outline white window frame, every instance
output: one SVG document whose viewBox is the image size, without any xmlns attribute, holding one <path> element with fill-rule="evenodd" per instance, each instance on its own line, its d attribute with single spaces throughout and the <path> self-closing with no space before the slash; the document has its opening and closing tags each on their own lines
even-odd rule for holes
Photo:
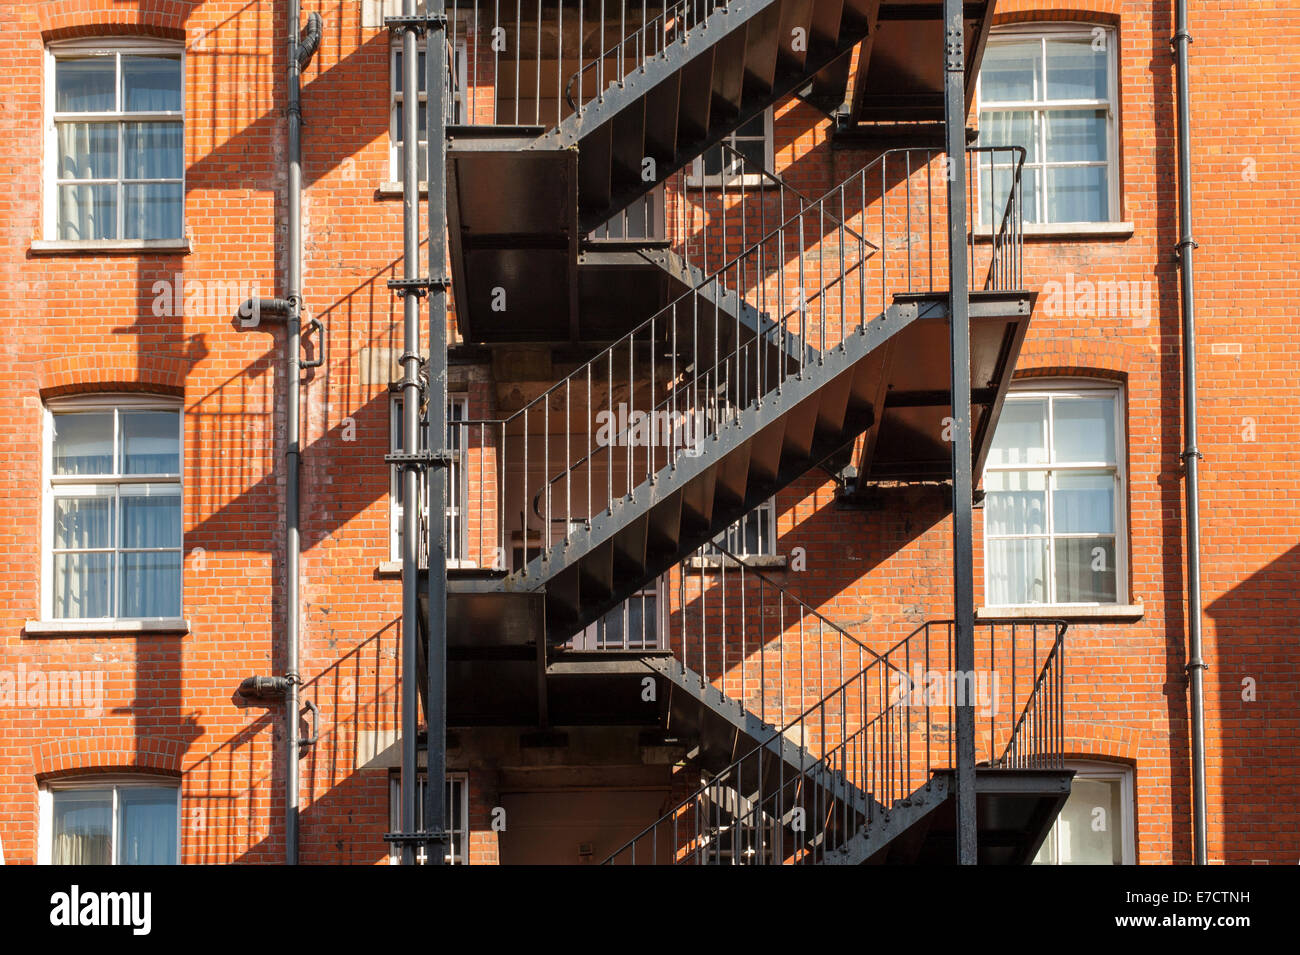
<svg viewBox="0 0 1300 955">
<path fill-rule="evenodd" d="M 1125 392 L 1120 383 L 1089 379 L 1038 379 L 1012 385 L 1006 399 L 1098 398 L 1103 397 L 1113 400 L 1115 447 L 1115 461 L 1059 464 L 1054 461 L 1053 434 L 1054 412 L 1050 403 L 1045 435 L 1047 462 L 1030 465 L 985 465 L 985 474 L 992 472 L 1013 473 L 1044 472 L 1046 476 L 1045 530 L 1043 534 L 990 535 L 987 518 L 984 523 L 985 606 L 1002 608 L 1085 607 L 1125 606 L 1128 600 L 1129 548 L 1126 461 Z M 1061 471 L 1100 471 L 1113 469 L 1115 473 L 1114 516 L 1116 595 L 1114 602 L 1060 602 L 1055 600 L 1055 542 L 1060 537 L 1094 535 L 1056 535 L 1054 531 L 1053 500 L 1055 475 Z M 1017 604 L 993 604 L 990 598 L 993 567 L 989 540 L 1036 539 L 1046 536 L 1047 552 L 1044 570 L 1048 599 L 1043 603 Z"/>
<path fill-rule="evenodd" d="M 716 188 L 742 186 L 764 186 L 770 181 L 758 173 L 729 175 L 724 172 L 707 176 L 703 172 L 704 155 L 702 154 L 692 161 L 686 181 L 688 186 L 695 187 Z M 764 149 L 763 168 L 771 171 L 774 167 L 774 129 L 773 110 L 770 106 L 764 112 L 764 131 L 763 135 Z M 758 140 L 758 136 L 748 136 L 740 137 L 734 132 L 723 137 L 719 143 L 735 148 L 738 141 L 752 142 Z"/>
<path fill-rule="evenodd" d="M 53 399 L 46 403 L 42 411 L 42 497 L 41 612 L 43 620 L 76 622 L 176 620 L 184 617 L 185 562 L 184 557 L 184 511 L 185 429 L 184 410 L 180 401 L 163 397 L 122 394 L 103 394 Z M 130 617 L 119 615 L 91 618 L 54 616 L 54 501 L 60 495 L 55 492 L 56 487 L 62 489 L 62 493 L 107 494 L 109 488 L 144 484 L 175 485 L 179 496 L 182 518 L 180 556 L 180 592 L 178 596 L 178 614 L 174 617 Z M 56 477 L 54 473 L 54 417 L 69 412 L 114 413 L 114 462 L 117 467 L 120 411 L 160 411 L 175 412 L 178 420 L 178 442 L 179 470 L 176 474 L 142 475 L 109 474 Z M 113 553 L 123 550 L 119 544 L 122 528 L 119 514 L 115 519 Z M 111 601 L 115 608 L 120 598 L 117 592 L 120 579 L 115 571 Z M 133 552 L 139 551 L 174 552 L 176 548 L 132 548 Z"/>
<path fill-rule="evenodd" d="M 399 161 L 400 117 L 399 107 L 405 94 L 398 91 L 397 61 L 402 49 L 401 36 L 396 36 L 390 44 L 389 63 L 389 181 L 398 185 L 404 180 L 404 168 Z M 456 45 L 453 68 L 456 76 L 456 89 L 449 90 L 453 121 L 449 125 L 461 125 L 466 121 L 468 78 L 468 55 L 466 38 L 462 35 Z M 426 53 L 427 40 L 421 40 L 417 45 L 418 53 Z M 427 101 L 427 90 L 417 98 L 421 109 Z M 420 140 L 416 146 L 422 150 L 427 150 L 427 140 Z"/>
<path fill-rule="evenodd" d="M 1133 770 L 1125 764 L 1096 760 L 1075 760 L 1066 762 L 1065 768 L 1075 770 L 1075 779 L 1103 780 L 1110 782 L 1118 781 L 1120 785 L 1120 806 L 1122 818 L 1118 821 L 1111 820 L 1112 827 L 1118 829 L 1121 843 L 1121 865 L 1135 865 L 1135 831 L 1136 827 Z M 1054 863 L 1040 863 L 1046 865 L 1060 865 L 1059 816 L 1054 821 L 1043 845 L 1053 842 L 1054 856 L 1058 861 Z"/>
<path fill-rule="evenodd" d="M 635 593 L 601 618 L 588 625 L 583 631 L 573 637 L 564 647 L 569 650 L 606 652 L 623 650 L 634 651 L 649 651 L 668 648 L 667 635 L 668 609 L 664 598 L 668 589 L 665 576 L 661 575 L 648 585 Z M 653 646 L 633 645 L 628 638 L 628 607 L 630 600 L 654 597 L 655 617 L 653 624 Z M 600 643 L 600 629 L 606 616 L 613 613 L 623 613 L 623 646 Z"/>
<path fill-rule="evenodd" d="M 70 242 L 91 247 L 107 242 L 127 244 L 182 241 L 186 234 L 186 186 L 187 164 L 185 160 L 186 138 L 186 54 L 183 43 L 158 39 L 101 37 L 50 42 L 45 48 L 44 74 L 45 92 L 43 108 L 45 130 L 43 235 L 47 241 Z M 62 240 L 58 233 L 58 141 L 56 124 L 63 121 L 110 122 L 119 126 L 117 176 L 115 180 L 76 180 L 82 183 L 115 183 L 118 189 L 116 237 L 112 239 Z M 181 203 L 180 233 L 174 236 L 127 239 L 124 235 L 124 137 L 121 130 L 128 122 L 179 121 L 182 130 Z M 113 55 L 116 61 L 115 98 L 117 109 L 111 113 L 55 113 L 55 67 L 57 58 L 88 55 Z M 180 111 L 124 112 L 121 108 L 121 57 L 125 55 L 163 54 L 180 58 L 181 106 Z M 175 183 L 174 179 L 128 180 L 132 183 Z"/>
<path fill-rule="evenodd" d="M 469 817 L 469 774 L 464 772 L 446 772 L 446 779 L 452 791 L 451 798 L 460 803 L 461 828 L 453 833 L 450 853 L 444 856 L 445 865 L 468 865 L 471 831 Z M 400 773 L 389 773 L 389 825 L 392 832 L 399 832 L 401 827 L 401 784 Z M 421 767 L 417 775 L 417 814 L 423 816 L 424 788 L 427 782 L 427 770 Z M 389 865 L 401 865 L 401 846 L 393 842 L 389 849 Z M 427 853 L 425 845 L 416 848 L 416 865 L 427 865 Z M 452 808 L 449 801 L 448 808 Z"/>
<path fill-rule="evenodd" d="M 178 864 L 182 861 L 181 818 L 181 788 L 179 778 L 174 776 L 139 774 L 88 774 L 56 778 L 42 783 L 38 790 L 38 841 L 37 864 L 42 865 L 53 865 L 53 838 L 54 795 L 59 791 L 99 789 L 112 789 L 112 812 L 110 825 L 112 852 L 112 865 L 118 865 L 118 820 L 119 790 L 126 788 L 174 789 L 176 796 L 176 832 L 175 855 Z"/>
<path fill-rule="evenodd" d="M 457 484 L 458 498 L 449 503 L 448 512 L 459 512 L 460 521 L 453 521 L 453 528 L 457 530 L 457 539 L 448 541 L 447 567 L 472 568 L 477 565 L 465 557 L 468 541 L 467 517 L 468 513 L 468 476 L 465 464 L 467 449 L 462 448 L 459 463 L 448 471 L 448 479 Z M 403 517 L 403 506 L 398 503 L 399 495 L 400 467 L 390 464 L 389 515 L 389 561 L 402 560 L 401 533 Z M 401 446 L 402 430 L 401 413 L 401 391 L 392 391 L 389 397 L 389 448 L 396 452 Z M 448 421 L 464 421 L 468 414 L 468 395 L 464 393 L 453 393 L 448 395 Z M 419 495 L 422 505 L 426 495 L 424 478 L 422 474 L 419 483 Z"/>
<path fill-rule="evenodd" d="M 758 505 L 745 515 L 729 526 L 723 532 L 713 539 L 713 543 L 720 541 L 737 557 L 742 558 L 777 556 L 777 526 L 776 499 L 774 495 Z M 759 529 L 760 547 L 756 552 L 748 552 L 743 532 L 743 522 L 757 514 L 761 522 L 765 514 L 768 530 L 766 542 L 764 542 L 762 524 Z M 727 542 L 733 542 L 738 546 L 729 546 Z"/>
<path fill-rule="evenodd" d="M 1101 100 L 998 101 L 992 104 L 985 100 L 982 90 L 982 75 L 977 81 L 975 115 L 980 118 L 985 111 L 1033 113 L 1042 150 L 1035 164 L 1026 159 L 1024 170 L 1035 169 L 1038 173 L 1037 207 L 1033 218 L 1025 216 L 1026 227 L 1060 229 L 1072 226 L 1097 225 L 1092 221 L 1077 222 L 1047 220 L 1047 175 L 1045 114 L 1054 110 L 1091 108 L 1107 110 L 1107 155 L 1105 160 L 1108 214 L 1102 222 L 1119 222 L 1121 213 L 1119 163 L 1118 67 L 1117 33 L 1113 27 L 1104 24 L 1035 22 L 1010 25 L 994 29 L 988 41 L 991 45 L 1004 41 L 1039 39 L 1043 54 L 1044 71 L 1046 67 L 1046 39 L 1093 39 L 1095 30 L 1104 30 L 1107 56 L 1107 99 Z M 1052 163 L 1052 167 L 1067 166 L 1104 165 L 1097 161 Z M 981 195 L 977 205 L 977 212 L 984 209 L 984 199 Z M 982 190 L 982 177 L 976 187 Z"/>
</svg>

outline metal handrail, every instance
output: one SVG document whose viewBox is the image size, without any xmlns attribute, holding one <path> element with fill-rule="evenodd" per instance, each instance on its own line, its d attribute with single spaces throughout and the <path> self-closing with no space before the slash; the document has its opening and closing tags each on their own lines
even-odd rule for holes
<svg viewBox="0 0 1300 955">
<path fill-rule="evenodd" d="M 552 557 L 552 528 L 562 527 L 566 543 L 573 528 L 612 508 L 714 438 L 743 412 L 818 365 L 825 355 L 882 313 L 899 293 L 938 289 L 946 285 L 946 245 L 934 236 L 941 228 L 943 187 L 935 182 L 937 150 L 889 150 L 816 200 L 795 199 L 800 207 L 686 292 L 503 420 L 465 423 L 486 432 L 498 454 L 496 503 L 481 497 L 472 518 L 483 535 L 495 521 L 502 548 L 507 543 L 503 485 L 507 466 L 524 481 L 515 514 L 523 513 L 524 573 L 535 551 L 528 531 L 541 521 L 540 552 L 545 562 Z M 1004 205 L 993 285 L 1000 288 L 1013 280 L 1019 269 L 1018 192 Z M 1000 146 L 968 151 L 966 162 L 998 161 Z M 567 424 L 552 435 L 551 413 Z M 1005 156 L 1023 157 L 1020 147 L 1005 147 Z M 901 243 L 883 241 L 896 233 L 906 237 Z M 879 241 L 862 234 L 873 225 Z M 731 303 L 733 315 L 714 306 Z M 746 217 L 741 234 L 753 225 Z"/>
<path fill-rule="evenodd" d="M 909 675 L 913 658 L 926 674 L 932 663 L 954 660 L 952 620 L 928 621 L 827 695 L 718 773 L 609 856 L 606 863 L 637 862 L 637 846 L 650 839 L 651 861 L 659 861 L 660 841 L 668 836 L 672 863 L 721 861 L 720 836 L 748 837 L 759 861 L 817 862 L 872 825 L 877 812 L 888 811 L 929 784 L 946 748 L 948 766 L 953 765 L 953 741 L 935 736 L 931 710 L 946 712 L 948 729 L 955 723 L 955 697 L 932 707 L 927 696 L 919 723 L 903 711 L 917 705 L 911 676 L 886 695 L 884 681 L 872 679 L 873 669 L 902 655 Z M 988 760 L 991 769 L 1061 766 L 1064 752 L 1064 624 L 1063 620 L 978 620 L 975 632 L 988 634 L 987 655 L 992 665 L 1009 626 L 1013 713 L 1017 711 L 1002 757 Z M 764 760 L 778 759 L 772 747 L 787 737 L 834 742 L 806 764 L 780 771 L 775 785 L 762 770 Z M 1028 629 L 1032 678 L 1023 706 L 1019 708 L 1017 645 Z M 784 820 L 800 809 L 821 829 L 810 836 L 807 826 L 793 829 L 785 846 Z M 718 812 L 716 794 L 729 789 L 735 806 L 750 805 L 743 813 Z M 684 810 L 694 810 L 695 831 L 686 834 L 685 856 L 679 822 Z M 1051 626 L 1055 634 L 1039 667 L 1039 629 Z M 990 746 L 994 743 L 992 728 L 997 725 L 996 706 L 989 706 Z M 715 817 L 712 825 L 698 826 L 702 805 L 706 820 L 711 807 Z M 874 696 L 880 710 L 867 717 L 867 702 Z M 862 717 L 846 724 L 845 716 Z"/>
</svg>

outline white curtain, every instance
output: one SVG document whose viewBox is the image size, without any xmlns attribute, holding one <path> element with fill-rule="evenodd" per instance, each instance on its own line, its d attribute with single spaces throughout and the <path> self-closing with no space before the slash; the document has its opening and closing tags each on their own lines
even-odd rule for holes
<svg viewBox="0 0 1300 955">
<path fill-rule="evenodd" d="M 76 865 L 106 865 L 111 863 L 111 832 L 112 790 L 71 790 L 54 794 L 54 807 L 52 859 L 53 864 Z"/>
<path fill-rule="evenodd" d="M 58 148 L 58 176 L 62 179 L 115 179 L 117 175 L 117 125 L 98 123 L 60 123 L 57 128 Z M 116 239 L 116 212 L 117 186 L 112 184 L 86 182 L 60 185 L 58 200 L 59 220 L 58 235 L 62 240 Z"/>
<path fill-rule="evenodd" d="M 167 865 L 176 864 L 177 822 L 176 790 L 171 788 L 130 788 L 119 789 L 117 845 L 118 865 Z"/>
</svg>

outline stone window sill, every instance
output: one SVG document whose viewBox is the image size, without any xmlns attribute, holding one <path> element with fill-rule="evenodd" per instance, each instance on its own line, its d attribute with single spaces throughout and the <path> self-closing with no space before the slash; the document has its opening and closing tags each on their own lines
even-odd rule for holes
<svg viewBox="0 0 1300 955">
<path fill-rule="evenodd" d="M 1038 240 L 1050 241 L 1071 239 L 1080 240 L 1123 239 L 1131 237 L 1135 231 L 1134 224 L 1130 222 L 1085 222 L 1081 223 L 1024 223 L 1021 236 L 1027 241 Z M 974 236 L 978 241 L 991 241 L 994 231 L 991 226 L 981 225 L 975 229 Z"/>
<path fill-rule="evenodd" d="M 730 570 L 739 568 L 738 562 L 727 557 L 715 556 L 699 556 L 688 559 L 686 565 L 689 569 L 710 572 L 721 572 L 724 568 Z M 762 570 L 776 570 L 785 569 L 789 563 L 786 555 L 751 555 L 742 557 L 744 564 L 750 568 Z"/>
<path fill-rule="evenodd" d="M 1077 606 L 1069 605 L 1040 605 L 1009 607 L 981 607 L 976 612 L 976 620 L 1055 619 L 1074 621 L 1098 620 L 1120 622 L 1130 622 L 1140 620 L 1144 615 L 1144 604 L 1118 605 Z"/>
<path fill-rule="evenodd" d="M 180 254 L 189 254 L 192 250 L 190 239 L 179 239 L 133 240 L 33 240 L 29 250 L 34 254 L 94 255 L 102 254 L 163 253 L 172 252 Z"/>
<path fill-rule="evenodd" d="M 377 578 L 400 578 L 402 573 L 402 560 L 388 560 L 380 562 L 376 569 L 375 574 Z M 448 560 L 447 565 L 448 570 L 473 570 L 478 568 L 477 564 L 472 561 L 454 561 Z M 422 562 L 420 566 L 421 571 L 427 569 L 426 565 Z"/>
<path fill-rule="evenodd" d="M 189 620 L 184 618 L 159 618 L 139 620 L 27 620 L 24 626 L 24 635 L 33 637 L 52 636 L 110 636 L 140 634 L 172 634 L 183 635 L 189 633 L 191 628 Z"/>
</svg>

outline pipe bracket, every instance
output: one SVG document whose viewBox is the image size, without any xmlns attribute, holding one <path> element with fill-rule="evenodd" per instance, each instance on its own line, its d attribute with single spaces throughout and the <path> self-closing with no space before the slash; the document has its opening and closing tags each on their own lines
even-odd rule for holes
<svg viewBox="0 0 1300 955">
<path fill-rule="evenodd" d="M 444 276 L 434 277 L 406 278 L 388 280 L 387 285 L 398 295 L 414 294 L 418 296 L 427 295 L 432 289 L 444 290 L 450 287 L 451 283 L 450 279 Z"/>
<path fill-rule="evenodd" d="M 410 16 L 400 15 L 384 17 L 384 25 L 391 31 L 412 29 L 419 33 L 434 30 L 442 30 L 446 27 L 448 19 L 445 13 L 436 13 Z"/>
<path fill-rule="evenodd" d="M 446 451 L 418 451 L 416 452 L 391 452 L 385 455 L 384 459 L 386 463 L 410 467 L 434 467 L 449 468 L 453 463 L 453 455 Z"/>
<path fill-rule="evenodd" d="M 383 834 L 385 842 L 402 845 L 410 844 L 415 845 L 425 845 L 430 843 L 449 844 L 451 840 L 451 832 L 444 830 L 412 833 L 391 832 Z"/>
</svg>

